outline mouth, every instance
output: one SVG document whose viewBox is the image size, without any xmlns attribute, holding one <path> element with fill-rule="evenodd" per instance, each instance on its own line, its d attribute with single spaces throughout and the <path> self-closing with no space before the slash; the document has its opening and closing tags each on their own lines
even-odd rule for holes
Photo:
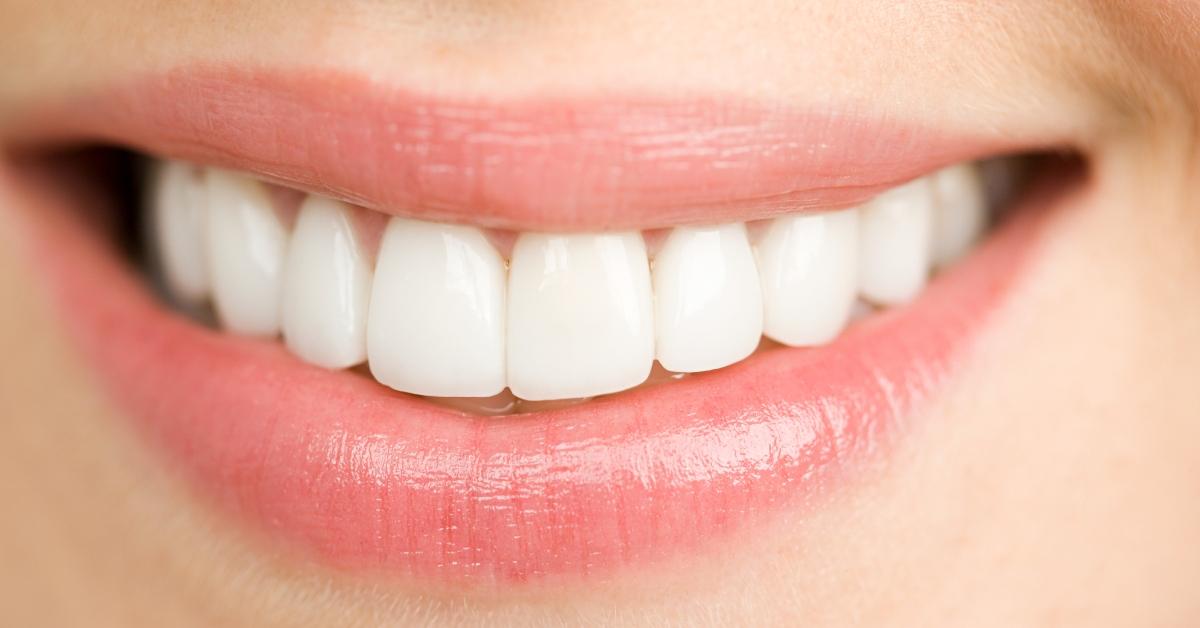
<svg viewBox="0 0 1200 628">
<path fill-rule="evenodd" d="M 420 97 L 343 76 L 282 75 L 205 68 L 175 72 L 44 109 L 11 138 L 6 180 L 33 260 L 66 327 L 113 397 L 157 451 L 221 507 L 300 551 L 340 568 L 383 572 L 451 583 L 514 582 L 605 573 L 688 554 L 840 489 L 914 433 L 922 408 L 937 398 L 1016 285 L 1058 206 L 1087 187 L 1087 163 L 1068 138 L 955 132 L 864 114 L 862 108 L 797 112 L 716 98 L 672 102 L 632 99 L 471 102 Z"/>
</svg>

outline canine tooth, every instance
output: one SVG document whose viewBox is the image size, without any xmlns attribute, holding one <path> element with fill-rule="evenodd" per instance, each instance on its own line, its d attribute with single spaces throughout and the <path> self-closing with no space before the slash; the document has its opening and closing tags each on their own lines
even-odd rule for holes
<svg viewBox="0 0 1200 628">
<path fill-rule="evenodd" d="M 150 204 L 152 213 L 151 220 L 154 253 L 161 267 L 168 289 L 173 296 L 181 301 L 193 304 L 204 300 L 209 294 L 210 286 L 205 247 L 206 219 L 205 184 L 189 164 L 168 160 L 155 164 L 152 172 Z"/>
<path fill-rule="evenodd" d="M 868 300 L 881 305 L 895 305 L 907 302 L 916 296 L 924 286 L 929 271 L 933 212 L 933 189 L 929 178 L 922 178 L 880 194 L 863 208 L 860 215 L 859 282 L 860 293 Z"/>
<path fill-rule="evenodd" d="M 506 282 L 504 262 L 482 231 L 477 228 L 392 218 L 383 235 L 377 264 L 369 319 L 367 346 L 370 370 L 378 381 L 395 389 L 416 394 L 444 397 L 491 397 L 505 389 L 505 334 Z"/>
<path fill-rule="evenodd" d="M 592 396 L 619 391 L 638 385 L 649 375 L 654 358 L 654 335 L 650 273 L 643 239 L 639 233 L 569 234 L 522 233 L 514 244 L 509 279 L 507 328 L 508 384 L 515 395 L 525 400 L 544 400 Z"/>
<path fill-rule="evenodd" d="M 933 182 L 935 198 L 935 215 L 933 223 L 932 250 L 933 263 L 937 266 L 944 266 L 958 260 L 970 249 L 984 229 L 986 220 L 986 191 L 979 171 L 973 164 L 963 163 L 944 169 L 933 175 Z"/>
<path fill-rule="evenodd" d="M 349 208 L 339 201 L 310 195 L 300 206 L 293 234 L 287 251 L 283 274 L 281 319 L 284 338 L 290 350 L 305 361 L 328 368 L 344 368 L 363 362 L 366 357 L 366 324 L 371 285 L 371 270 L 357 237 Z"/>
<path fill-rule="evenodd" d="M 658 360 L 667 370 L 677 372 L 699 372 L 723 367 L 748 357 L 758 345 L 763 330 L 763 305 L 758 273 L 744 223 L 731 223 L 714 226 L 686 226 L 673 229 L 655 258 L 652 273 L 655 304 L 656 351 Z"/>
<path fill-rule="evenodd" d="M 858 288 L 858 247 L 859 213 L 856 209 L 821 214 L 785 216 L 771 220 L 756 247 L 764 303 L 764 335 L 789 346 L 811 346 L 829 342 L 841 332 L 849 320 L 856 300 Z"/>
<path fill-rule="evenodd" d="M 266 192 L 261 184 L 244 176 L 212 168 L 207 174 L 208 217 L 208 260 L 216 311 L 223 326 L 235 332 L 249 335 L 274 336 L 280 330 L 280 292 L 287 233 L 276 215 Z"/>
</svg>

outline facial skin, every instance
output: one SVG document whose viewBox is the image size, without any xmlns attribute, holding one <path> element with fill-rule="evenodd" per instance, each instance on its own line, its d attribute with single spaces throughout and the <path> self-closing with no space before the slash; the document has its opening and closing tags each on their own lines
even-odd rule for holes
<svg viewBox="0 0 1200 628">
<path fill-rule="evenodd" d="M 7 357 L 0 369 L 0 594 L 3 625 L 507 625 L 1113 625 L 1189 625 L 1200 621 L 1200 421 L 1200 207 L 1196 207 L 1196 113 L 1200 103 L 1200 15 L 1185 2 L 973 1 L 566 2 L 160 2 L 6 2 L 0 8 L 0 139 L 15 133 L 31 104 L 97 84 L 195 62 L 350 69 L 414 91 L 463 96 L 515 97 L 619 90 L 673 96 L 701 93 L 732 94 L 798 107 L 858 107 L 957 130 L 979 128 L 1069 142 L 1087 157 L 1094 171 L 1086 193 L 1061 208 L 1017 290 L 951 385 L 922 415 L 899 456 L 826 502 L 674 562 L 588 580 L 483 592 L 438 592 L 418 583 L 334 572 L 300 558 L 212 508 L 137 438 L 69 343 L 30 269 L 8 212 L 0 212 L 0 341 Z M 0 206 L 14 202 L 0 182 Z"/>
</svg>

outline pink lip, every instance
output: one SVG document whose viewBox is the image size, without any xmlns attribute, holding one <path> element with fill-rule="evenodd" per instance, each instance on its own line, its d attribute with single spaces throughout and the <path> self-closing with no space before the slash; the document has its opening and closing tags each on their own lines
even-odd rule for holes
<svg viewBox="0 0 1200 628">
<path fill-rule="evenodd" d="M 246 71 L 222 67 L 182 70 L 90 93 L 29 115 L 10 141 L 93 138 L 131 146 L 151 153 L 247 170 L 292 186 L 337 197 L 382 211 L 520 230 L 646 228 L 729 219 L 744 220 L 804 209 L 827 209 L 854 205 L 889 187 L 951 163 L 1030 146 L 1032 138 L 951 132 L 859 113 L 847 106 L 835 111 L 801 111 L 712 98 L 683 101 L 566 98 L 502 103 L 437 100 L 371 83 L 353 75 Z"/>
<path fill-rule="evenodd" d="M 1016 278 L 1039 220 L 1013 222 L 959 268 L 938 278 L 916 303 L 860 323 L 827 348 L 773 350 L 726 369 L 553 412 L 490 420 L 462 415 L 386 389 L 353 373 L 324 371 L 299 362 L 278 345 L 211 332 L 166 311 L 106 245 L 65 213 L 70 204 L 55 187 L 30 184 L 38 177 L 9 177 L 28 211 L 18 212 L 65 323 L 114 395 L 160 449 L 224 507 L 335 566 L 409 575 L 449 583 L 526 581 L 557 575 L 588 575 L 670 558 L 759 523 L 778 511 L 809 505 L 862 463 L 887 454 L 915 407 L 938 389 Z M 444 201 L 447 211 L 482 198 L 495 218 L 518 222 L 548 219 L 546 199 L 536 195 L 533 171 L 514 167 L 462 176 L 473 190 L 455 196 L 450 178 L 419 179 L 424 168 L 379 149 L 380 169 L 358 174 L 327 154 L 307 152 L 314 162 L 286 163 L 284 146 L 328 150 L 327 135 L 305 136 L 306 126 L 274 121 L 269 127 L 280 136 L 253 163 L 284 178 L 304 180 L 332 168 L 324 186 L 364 185 L 362 195 L 390 203 L 407 194 Z M 130 142 L 193 157 L 209 157 L 228 141 L 224 163 L 242 163 L 253 138 L 242 137 L 250 104 L 276 114 L 287 100 L 258 82 L 228 84 L 222 94 L 233 103 L 143 104 L 135 113 L 150 121 L 117 125 L 134 133 Z M 661 210 L 669 189 L 657 170 L 652 174 L 629 173 L 586 191 L 611 195 L 630 180 L 643 186 L 613 210 L 593 210 L 583 186 L 575 190 L 573 210 L 553 224 L 586 219 L 615 224 L 652 212 L 675 220 L 687 210 Z M 389 97 L 343 91 L 314 97 L 316 110 L 329 110 L 333 137 L 359 137 L 353 147 L 391 144 L 380 112 Z M 881 159 L 881 150 L 850 151 L 866 142 L 867 127 L 855 123 L 841 136 L 843 148 L 815 157 L 816 169 L 776 152 L 762 180 L 774 185 L 785 178 L 779 164 L 792 164 L 791 180 L 839 180 L 832 165 Z M 510 124 L 480 108 L 467 108 L 467 128 Z M 425 129 L 456 124 L 436 119 L 445 109 L 427 104 L 426 118 L 399 117 Z M 173 86 L 198 99 L 206 80 L 172 78 L 157 88 Z M 197 111 L 213 114 L 210 140 L 179 139 L 198 129 Z M 389 185 L 384 167 L 415 176 L 413 188 Z M 889 158 L 878 181 L 900 177 L 902 159 Z M 913 163 L 939 163 L 952 153 L 933 149 Z M 432 150 L 450 155 L 455 136 L 448 133 Z M 724 188 L 766 185 L 715 177 Z M 561 111 L 552 128 L 575 128 L 572 118 Z M 364 120 L 351 120 L 352 103 L 366 102 Z M 760 148 L 782 140 L 777 133 L 755 139 Z M 462 145 L 459 154 L 474 160 L 478 146 Z M 514 128 L 532 128 L 534 118 L 518 116 Z M 650 126 L 649 110 L 638 110 L 637 125 Z M 550 151 L 581 151 L 563 140 Z M 614 123 L 612 110 L 588 124 Z M 514 186 L 503 186 L 498 173 L 516 178 Z M 348 162 L 360 166 L 370 160 L 359 155 Z M 532 154 L 527 146 L 503 154 Z M 109 111 L 90 118 L 120 119 Z M 712 122 L 700 114 L 688 124 Z M 535 162 L 554 170 L 552 159 Z"/>
</svg>

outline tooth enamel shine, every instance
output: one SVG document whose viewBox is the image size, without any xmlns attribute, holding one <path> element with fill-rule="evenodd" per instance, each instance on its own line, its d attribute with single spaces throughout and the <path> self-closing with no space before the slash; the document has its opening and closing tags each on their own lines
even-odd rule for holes
<svg viewBox="0 0 1200 628">
<path fill-rule="evenodd" d="M 514 244 L 509 277 L 507 335 L 508 383 L 514 395 L 526 400 L 544 400 L 594 396 L 623 390 L 641 384 L 649 375 L 654 357 L 654 337 L 650 273 L 644 241 L 639 232 L 592 234 L 521 234 Z"/>
<path fill-rule="evenodd" d="M 943 267 L 960 259 L 967 253 L 986 227 L 987 213 L 985 190 L 980 172 L 974 164 L 960 164 L 946 168 L 932 176 L 936 206 L 932 242 L 932 258 L 935 265 Z"/>
<path fill-rule="evenodd" d="M 924 286 L 929 272 L 933 213 L 933 191 L 929 178 L 922 178 L 880 194 L 863 208 L 860 215 L 859 278 L 860 294 L 867 300 L 880 305 L 899 305 L 912 301 Z"/>
<path fill-rule="evenodd" d="M 207 174 L 207 255 L 215 305 L 218 317 L 225 328 L 241 334 L 267 337 L 276 335 L 280 330 L 280 298 L 283 263 L 287 240 L 287 235 L 262 184 L 243 176 L 212 168 Z"/>
<path fill-rule="evenodd" d="M 504 261 L 478 228 L 393 218 L 385 229 L 379 253 L 372 299 L 367 346 L 371 373 L 381 383 L 403 392 L 442 397 L 489 397 L 502 391 L 506 385 L 505 350 L 506 280 Z"/>
<path fill-rule="evenodd" d="M 346 368 L 363 362 L 366 357 L 366 327 L 371 286 L 371 269 L 357 237 L 349 208 L 339 201 L 311 195 L 301 205 L 287 254 L 283 278 L 282 307 L 282 331 L 288 347 L 298 356 L 308 362 L 328 368 Z"/>
<path fill-rule="evenodd" d="M 151 220 L 154 239 L 154 253 L 161 266 L 166 284 L 173 297 L 185 303 L 196 304 L 209 296 L 210 285 L 206 248 L 206 213 L 205 183 L 190 164 L 174 161 L 156 163 L 151 174 L 151 192 L 149 200 L 152 212 Z"/>
<path fill-rule="evenodd" d="M 849 322 L 858 291 L 858 209 L 840 211 L 810 215 L 784 216 L 771 221 L 756 248 L 764 305 L 764 334 L 775 341 L 792 346 L 812 346 L 831 342 Z"/>
<path fill-rule="evenodd" d="M 653 270 L 657 358 L 665 369 L 675 372 L 697 372 L 717 369 L 741 360 L 751 354 L 758 345 L 763 329 L 762 298 L 756 265 L 743 222 L 715 226 L 681 227 L 672 230 L 654 261 Z"/>
</svg>

